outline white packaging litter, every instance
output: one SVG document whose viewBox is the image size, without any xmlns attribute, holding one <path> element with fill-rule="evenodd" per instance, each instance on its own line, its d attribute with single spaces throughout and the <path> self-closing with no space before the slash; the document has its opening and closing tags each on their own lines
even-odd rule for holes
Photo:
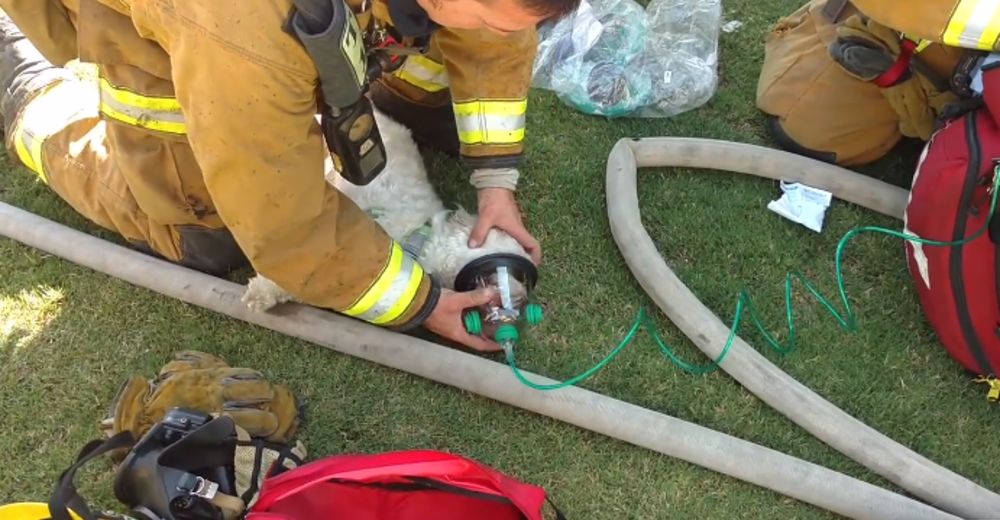
<svg viewBox="0 0 1000 520">
<path fill-rule="evenodd" d="M 790 220 L 798 223 L 816 232 L 821 232 L 824 222 L 826 212 L 832 201 L 832 193 L 797 183 L 781 181 L 780 186 L 783 192 L 782 196 L 777 200 L 771 201 L 766 207 L 772 211 Z"/>
</svg>

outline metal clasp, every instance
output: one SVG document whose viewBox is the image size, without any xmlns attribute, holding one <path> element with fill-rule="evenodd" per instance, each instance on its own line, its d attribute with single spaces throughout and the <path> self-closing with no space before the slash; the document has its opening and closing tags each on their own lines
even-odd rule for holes
<svg viewBox="0 0 1000 520">
<path fill-rule="evenodd" d="M 209 500 L 213 499 L 216 495 L 219 488 L 219 484 L 199 476 L 188 474 L 177 486 L 178 491 L 180 491 Z M 191 481 L 193 477 L 194 482 Z"/>
</svg>

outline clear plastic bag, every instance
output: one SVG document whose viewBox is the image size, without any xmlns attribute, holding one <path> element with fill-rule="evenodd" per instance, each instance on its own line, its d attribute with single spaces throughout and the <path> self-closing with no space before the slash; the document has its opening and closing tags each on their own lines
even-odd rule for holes
<svg viewBox="0 0 1000 520">
<path fill-rule="evenodd" d="M 562 101 L 585 113 L 610 117 L 668 117 L 700 107 L 714 95 L 717 85 L 718 38 L 721 22 L 721 0 L 651 0 L 645 10 L 633 0 L 584 0 L 576 12 L 539 29 L 540 44 L 534 67 L 533 86 L 555 92 Z"/>
</svg>

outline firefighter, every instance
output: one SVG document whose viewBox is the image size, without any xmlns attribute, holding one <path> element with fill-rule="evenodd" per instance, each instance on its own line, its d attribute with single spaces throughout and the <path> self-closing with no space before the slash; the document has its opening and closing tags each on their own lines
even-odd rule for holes
<svg viewBox="0 0 1000 520">
<path fill-rule="evenodd" d="M 205 2 L 164 0 L 0 0 L 0 108 L 8 150 L 74 209 L 98 225 L 114 231 L 139 250 L 217 276 L 247 264 L 305 302 L 400 331 L 421 327 L 478 350 L 499 350 L 499 345 L 464 332 L 461 311 L 487 302 L 490 292 L 457 293 L 443 289 L 368 216 L 324 180 L 325 137 L 316 117 L 320 104 L 317 65 L 288 27 L 293 0 L 214 0 Z M 539 262 L 541 247 L 523 225 L 514 195 L 522 157 L 528 89 L 537 43 L 536 24 L 576 9 L 575 0 L 348 0 L 362 32 L 381 31 L 383 43 L 405 49 L 403 66 L 384 73 L 369 92 L 378 107 L 412 128 L 416 141 L 463 158 L 472 170 L 470 181 L 478 190 L 478 221 L 470 241 L 474 248 L 494 226 L 512 234 Z M 77 72 L 73 63 L 96 63 L 96 78 Z"/>
<path fill-rule="evenodd" d="M 880 159 L 904 137 L 928 140 L 940 122 L 969 107 L 976 98 L 971 83 L 979 58 L 997 49 L 1000 32 L 1000 4 L 991 0 L 930 0 L 919 2 L 896 0 L 813 0 L 779 21 L 765 40 L 765 57 L 757 88 L 756 105 L 766 114 L 769 133 L 783 149 L 844 166 L 859 166 Z"/>
</svg>

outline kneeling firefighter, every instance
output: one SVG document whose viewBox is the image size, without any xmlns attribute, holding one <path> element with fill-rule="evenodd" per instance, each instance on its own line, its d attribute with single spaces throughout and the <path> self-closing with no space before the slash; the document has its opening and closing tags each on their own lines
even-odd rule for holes
<svg viewBox="0 0 1000 520">
<path fill-rule="evenodd" d="M 916 3 L 896 0 L 811 0 L 792 14 L 781 19 L 766 38 L 765 57 L 757 88 L 756 106 L 769 115 L 768 129 L 774 139 L 786 150 L 844 166 L 862 165 L 880 159 L 905 136 L 927 141 L 940 122 L 972 107 L 977 101 L 976 72 L 990 53 L 1000 48 L 1000 4 L 989 0 L 929 0 Z"/>
<path fill-rule="evenodd" d="M 573 10 L 578 0 L 219 0 L 205 2 L 164 0 L 0 0 L 0 108 L 8 150 L 75 210 L 98 225 L 118 233 L 137 249 L 215 275 L 248 265 L 306 303 L 402 331 L 420 326 L 476 349 L 497 351 L 500 346 L 464 331 L 461 312 L 493 297 L 489 291 L 459 293 L 443 290 L 376 222 L 324 180 L 324 158 L 330 153 L 340 174 L 356 184 L 368 184 L 385 166 L 385 154 L 372 114 L 372 102 L 390 116 L 411 127 L 417 142 L 460 157 L 474 170 L 469 180 L 478 189 L 479 219 L 472 237 L 473 247 L 494 227 L 507 231 L 539 259 L 541 249 L 522 223 L 514 196 L 522 154 L 528 89 L 537 43 L 536 24 Z M 77 63 L 96 64 L 96 74 L 84 74 Z"/>
</svg>

